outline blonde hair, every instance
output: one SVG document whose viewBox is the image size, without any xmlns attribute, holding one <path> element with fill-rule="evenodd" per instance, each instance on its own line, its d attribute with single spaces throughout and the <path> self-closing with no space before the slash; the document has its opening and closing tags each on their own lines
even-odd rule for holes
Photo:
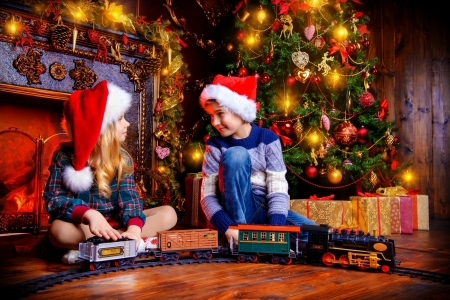
<svg viewBox="0 0 450 300">
<path fill-rule="evenodd" d="M 93 170 L 95 179 L 99 188 L 99 192 L 109 198 L 112 193 L 110 186 L 110 182 L 117 173 L 117 184 L 119 185 L 123 170 L 127 167 L 127 163 L 121 151 L 125 151 L 121 145 L 121 143 L 116 135 L 115 123 L 109 125 L 104 132 L 100 135 L 88 160 L 89 164 Z"/>
</svg>

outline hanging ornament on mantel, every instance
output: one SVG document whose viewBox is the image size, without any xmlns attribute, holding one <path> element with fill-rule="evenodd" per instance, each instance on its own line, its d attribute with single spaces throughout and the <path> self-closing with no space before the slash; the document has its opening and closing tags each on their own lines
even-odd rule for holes
<svg viewBox="0 0 450 300">
<path fill-rule="evenodd" d="M 40 35 L 42 35 L 44 34 L 47 27 L 47 23 L 45 21 L 41 20 L 37 20 L 36 22 L 35 20 L 33 27 L 36 32 Z"/>
<path fill-rule="evenodd" d="M 126 46 L 129 44 L 129 40 L 127 35 L 124 33 L 123 33 L 121 37 L 122 43 L 125 47 Z"/>
<path fill-rule="evenodd" d="M 90 41 L 94 44 L 98 43 L 100 39 L 100 35 L 98 31 L 97 31 L 93 28 L 94 29 L 89 29 L 88 32 L 88 37 Z"/>
<path fill-rule="evenodd" d="M 75 52 L 76 44 L 78 35 L 78 31 L 76 27 L 74 26 L 72 37 L 72 51 Z"/>
<path fill-rule="evenodd" d="M 64 50 L 69 42 L 71 33 L 70 32 L 70 28 L 63 24 L 61 16 L 59 16 L 58 19 L 57 24 L 53 29 L 51 33 L 51 38 L 52 46 L 58 50 Z"/>
</svg>

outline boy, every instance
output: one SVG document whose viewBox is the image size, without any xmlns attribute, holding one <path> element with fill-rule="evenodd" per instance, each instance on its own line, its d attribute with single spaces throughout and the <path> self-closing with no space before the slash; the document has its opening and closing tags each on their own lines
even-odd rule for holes
<svg viewBox="0 0 450 300">
<path fill-rule="evenodd" d="M 208 219 L 229 240 L 238 241 L 238 230 L 228 229 L 232 223 L 286 225 L 316 224 L 314 222 L 289 210 L 288 184 L 285 178 L 286 170 L 283 160 L 280 141 L 277 135 L 268 129 L 259 127 L 252 123 L 256 117 L 257 108 L 256 97 L 257 76 L 241 77 L 227 77 L 218 74 L 211 84 L 204 88 L 200 96 L 200 105 L 211 116 L 211 123 L 219 132 L 221 136 L 208 138 L 202 169 L 203 182 L 202 186 L 201 205 Z M 303 234 L 302 239 L 308 238 Z"/>
</svg>

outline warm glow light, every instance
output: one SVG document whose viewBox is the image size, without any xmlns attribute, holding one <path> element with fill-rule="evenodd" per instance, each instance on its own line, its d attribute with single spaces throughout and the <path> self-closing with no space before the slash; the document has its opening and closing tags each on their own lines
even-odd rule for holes
<svg viewBox="0 0 450 300">
<path fill-rule="evenodd" d="M 247 20 L 250 15 L 250 14 L 247 10 L 242 17 L 241 20 L 243 22 L 245 22 Z"/>
<path fill-rule="evenodd" d="M 405 182 L 409 182 L 411 181 L 413 177 L 411 173 L 409 173 L 409 170 L 407 170 L 403 177 L 405 181 Z"/>
<path fill-rule="evenodd" d="M 75 18 L 79 19 L 84 15 L 80 12 L 78 12 L 75 14 Z"/>
<path fill-rule="evenodd" d="M 311 143 L 315 144 L 319 142 L 320 138 L 316 131 L 315 131 L 309 135 L 309 139 Z"/>
<path fill-rule="evenodd" d="M 317 8 L 321 8 L 323 5 L 327 3 L 327 1 L 325 0 L 305 0 L 306 3 L 311 7 L 317 9 Z"/>
<path fill-rule="evenodd" d="M 288 110 L 290 105 L 289 96 L 286 96 L 285 107 L 285 116 L 289 115 L 288 114 Z"/>
<path fill-rule="evenodd" d="M 329 76 L 330 76 L 330 81 L 333 88 L 337 87 L 336 86 L 339 82 L 340 76 L 336 71 L 335 69 Z"/>
<path fill-rule="evenodd" d="M 346 28 L 342 26 L 340 26 L 336 28 L 333 33 L 334 38 L 339 41 L 344 41 L 348 36 L 348 32 Z"/>
<path fill-rule="evenodd" d="M 202 156 L 200 151 L 197 149 L 196 149 L 192 155 L 192 158 L 197 161 L 200 160 Z"/>
<path fill-rule="evenodd" d="M 159 166 L 158 168 L 158 172 L 162 174 L 165 173 L 165 167 L 163 166 Z"/>
<path fill-rule="evenodd" d="M 255 43 L 255 38 L 252 34 L 247 40 L 247 42 L 250 46 L 251 45 Z"/>
<path fill-rule="evenodd" d="M 17 28 L 15 24 L 13 23 L 12 22 L 9 26 L 9 29 L 10 33 L 15 34 L 17 30 Z"/>
<path fill-rule="evenodd" d="M 258 21 L 262 24 L 266 17 L 266 13 L 265 12 L 262 8 L 262 7 L 261 5 L 257 13 L 257 17 Z"/>
<path fill-rule="evenodd" d="M 170 73 L 169 72 L 167 68 L 163 68 L 162 70 L 161 68 L 161 75 L 166 76 Z"/>
</svg>

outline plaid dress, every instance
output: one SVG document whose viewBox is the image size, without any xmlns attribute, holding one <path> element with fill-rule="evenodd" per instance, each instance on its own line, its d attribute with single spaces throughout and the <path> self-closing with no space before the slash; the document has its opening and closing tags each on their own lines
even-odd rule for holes
<svg viewBox="0 0 450 300">
<path fill-rule="evenodd" d="M 73 223 L 80 223 L 72 219 L 72 213 L 75 207 L 80 206 L 97 210 L 112 224 L 111 221 L 116 220 L 119 228 L 127 228 L 129 223 L 134 224 L 144 224 L 146 218 L 142 211 L 143 209 L 143 202 L 139 197 L 135 185 L 133 173 L 133 164 L 131 156 L 127 152 L 121 151 L 127 163 L 127 168 L 124 170 L 118 187 L 117 179 L 117 175 L 111 180 L 110 185 L 112 193 L 109 199 L 100 193 L 96 183 L 89 190 L 78 193 L 73 193 L 63 184 L 62 173 L 66 166 L 71 165 L 73 153 L 73 147 L 64 146 L 54 153 L 51 164 L 49 168 L 50 174 L 44 192 L 44 197 L 47 210 L 50 215 L 50 223 L 57 219 Z"/>
</svg>

